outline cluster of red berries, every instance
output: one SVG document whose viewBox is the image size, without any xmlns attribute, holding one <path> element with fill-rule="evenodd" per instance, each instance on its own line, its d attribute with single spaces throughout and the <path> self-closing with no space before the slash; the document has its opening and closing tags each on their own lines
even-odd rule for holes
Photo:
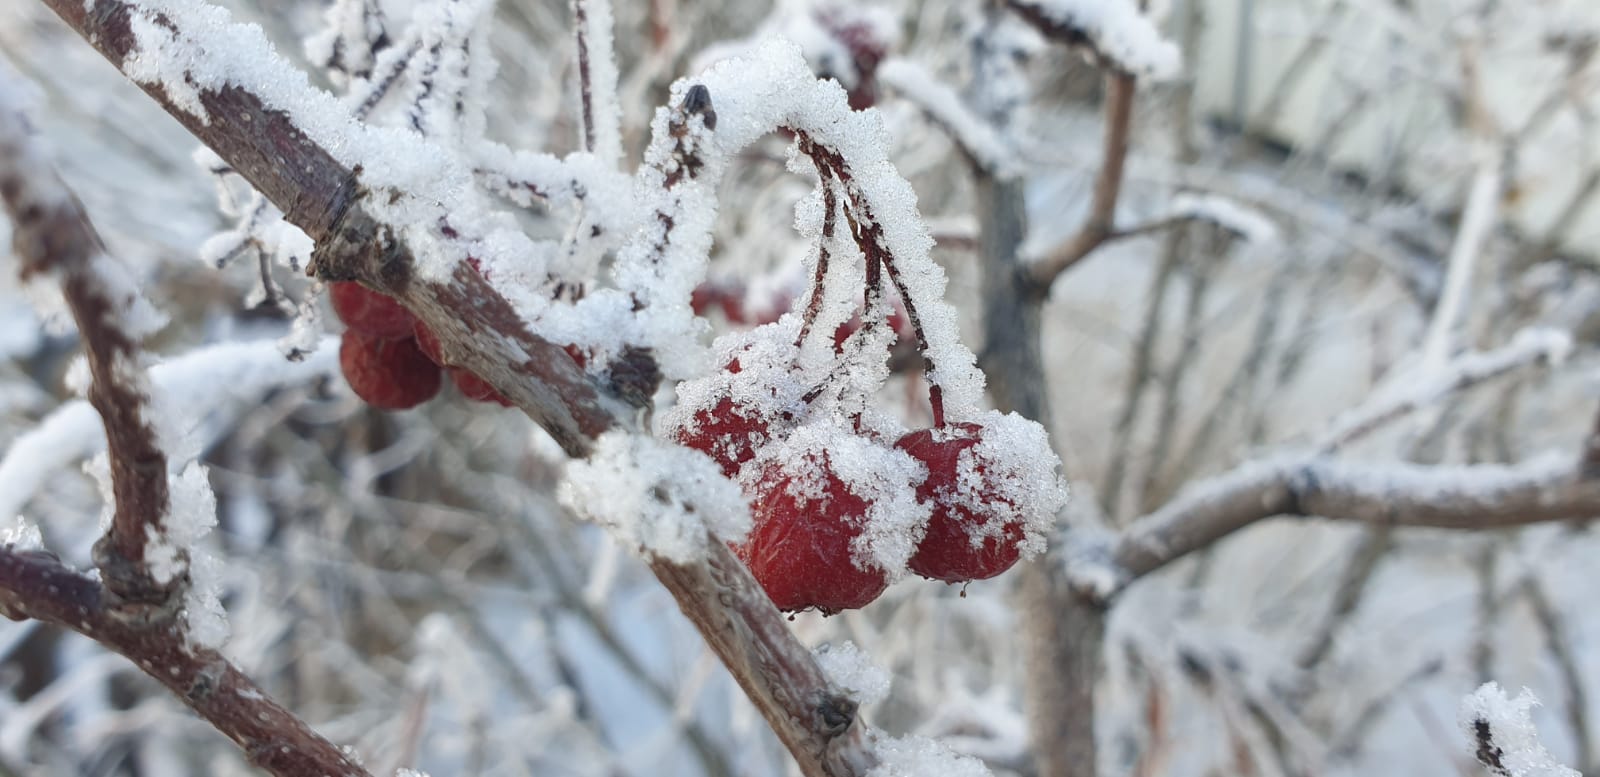
<svg viewBox="0 0 1600 777">
<path fill-rule="evenodd" d="M 469 399 L 509 406 L 510 402 L 485 381 L 470 371 L 446 365 L 437 337 L 394 299 L 354 282 L 335 282 L 330 285 L 330 296 L 334 310 L 347 327 L 341 339 L 340 358 L 341 371 L 354 392 L 370 405 L 387 410 L 408 409 L 432 399 L 441 390 L 443 374 L 448 373 L 459 391 Z"/>
<path fill-rule="evenodd" d="M 836 446 L 874 446 L 879 456 L 901 455 L 921 465 L 904 469 L 924 473 L 901 484 L 927 514 L 925 528 L 906 566 L 923 577 L 959 584 L 997 576 L 1019 561 L 1026 533 L 1021 514 L 994 472 L 1009 469 L 994 462 L 983 443 L 994 432 L 978 423 L 951 423 L 907 433 L 892 442 L 858 428 L 852 440 L 837 438 L 831 445 L 775 446 L 797 429 L 796 413 L 771 410 L 783 403 L 749 401 L 750 393 L 731 389 L 743 369 L 735 358 L 718 377 L 725 388 L 695 411 L 679 415 L 668 434 L 678 443 L 709 455 L 727 476 L 739 481 L 752 505 L 752 532 L 732 548 L 778 607 L 789 612 L 815 608 L 827 614 L 865 606 L 886 590 L 891 573 L 875 562 L 863 560 L 862 546 L 874 504 L 881 496 L 840 471 Z"/>
</svg>

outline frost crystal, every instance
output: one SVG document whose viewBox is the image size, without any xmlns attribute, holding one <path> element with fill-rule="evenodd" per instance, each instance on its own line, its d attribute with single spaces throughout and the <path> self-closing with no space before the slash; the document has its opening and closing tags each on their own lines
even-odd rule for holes
<svg viewBox="0 0 1600 777">
<path fill-rule="evenodd" d="M 1539 740 L 1537 731 L 1531 719 L 1531 709 L 1539 704 L 1538 699 L 1526 688 L 1514 699 L 1509 698 L 1496 682 L 1488 682 L 1464 699 L 1461 706 L 1460 721 L 1476 758 L 1495 774 L 1507 777 L 1582 777 L 1580 773 L 1559 763 L 1552 758 Z"/>
<path fill-rule="evenodd" d="M 646 436 L 615 430 L 600 436 L 589 459 L 569 463 L 559 493 L 561 502 L 582 515 L 612 530 L 619 539 L 648 555 L 683 564 L 702 558 L 711 534 L 724 541 L 741 541 L 750 528 L 749 510 L 737 486 L 723 477 L 717 464 L 704 454 Z"/>
<path fill-rule="evenodd" d="M 15 517 L 11 524 L 0 530 L 0 546 L 5 546 L 17 551 L 34 551 L 43 549 L 43 541 L 41 532 L 37 525 L 20 515 Z"/>
<path fill-rule="evenodd" d="M 1163 80 L 1175 77 L 1181 68 L 1181 54 L 1174 44 L 1162 38 L 1151 19 L 1139 11 L 1133 0 L 1028 0 L 1027 5 L 1034 7 L 1056 24 L 1081 31 L 1092 41 L 1095 49 L 1119 68 L 1141 77 Z"/>
<path fill-rule="evenodd" d="M 852 699 L 862 705 L 876 704 L 887 698 L 891 687 L 891 676 L 889 672 L 873 663 L 871 657 L 849 640 L 836 645 L 826 644 L 814 649 L 813 655 L 829 681 L 847 691 Z"/>
<path fill-rule="evenodd" d="M 959 755 L 936 740 L 919 736 L 907 736 L 902 738 L 882 738 L 873 743 L 880 762 L 867 773 L 866 777 L 928 777 L 935 775 L 942 777 L 988 777 L 992 774 L 978 758 Z"/>
</svg>

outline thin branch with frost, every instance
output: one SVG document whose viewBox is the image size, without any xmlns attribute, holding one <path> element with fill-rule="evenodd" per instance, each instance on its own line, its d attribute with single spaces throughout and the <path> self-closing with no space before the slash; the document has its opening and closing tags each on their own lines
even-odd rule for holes
<svg viewBox="0 0 1600 777">
<path fill-rule="evenodd" d="M 1035 294 L 1044 295 L 1056 278 L 1114 236 L 1116 212 L 1129 145 L 1129 136 L 1136 85 L 1135 77 L 1126 73 L 1114 72 L 1107 76 L 1108 88 L 1105 100 L 1105 124 L 1101 167 L 1096 179 L 1087 217 L 1077 231 L 1029 268 Z"/>
<path fill-rule="evenodd" d="M 577 51 L 582 124 L 585 148 L 604 163 L 613 166 L 619 163 L 622 154 L 620 133 L 621 113 L 618 97 L 618 74 L 613 41 L 613 14 L 609 0 L 572 0 L 573 26 Z"/>
<path fill-rule="evenodd" d="M 1504 175 L 1504 156 L 1498 146 L 1481 140 L 1474 145 L 1475 169 L 1472 186 L 1448 260 L 1444 288 L 1430 321 L 1422 349 L 1423 369 L 1444 364 L 1453 349 L 1455 330 L 1466 304 L 1475 267 L 1489 233 L 1497 220 Z"/>
<path fill-rule="evenodd" d="M 1181 54 L 1173 43 L 1163 39 L 1151 19 L 1139 10 L 1131 0 L 1003 0 L 1004 5 L 1047 37 L 1071 45 L 1084 47 L 1092 58 L 1105 67 L 1135 77 L 1159 80 L 1175 77 L 1181 66 Z"/>
<path fill-rule="evenodd" d="M 877 77 L 881 83 L 918 107 L 934 123 L 944 130 L 968 158 L 986 172 L 998 178 L 1010 178 L 1019 174 L 1019 164 L 1011 147 L 994 126 L 969 109 L 956 92 L 921 65 L 907 59 L 889 58 L 879 65 Z"/>
<path fill-rule="evenodd" d="M 0 195 L 13 224 L 13 244 L 25 281 L 47 276 L 57 281 L 80 332 L 92 378 L 87 399 L 102 419 L 110 456 L 114 514 L 104 539 L 96 548 L 96 558 L 109 591 L 129 601 L 156 604 L 168 601 L 182 584 L 180 579 L 156 580 L 145 561 L 150 538 L 161 535 L 170 504 L 166 453 L 161 449 L 152 420 L 148 383 L 141 362 L 141 340 L 165 322 L 141 296 L 125 268 L 107 256 L 80 203 L 56 175 L 18 101 L 19 84 L 9 78 L 0 85 Z"/>
<path fill-rule="evenodd" d="M 215 601 L 210 591 L 191 596 L 186 543 L 178 534 L 199 534 L 209 527 L 192 516 L 175 514 L 201 490 L 209 498 L 200 469 L 185 469 L 175 490 L 190 495 L 174 500 L 167 459 L 153 417 L 149 383 L 141 363 L 140 341 L 161 322 L 121 267 L 107 256 L 78 199 L 59 181 L 35 139 L 16 97 L 16 83 L 0 81 L 0 193 L 13 224 L 15 248 L 24 276 L 55 275 L 79 328 L 92 378 L 88 399 L 101 418 L 109 450 L 113 500 L 113 520 L 95 550 L 98 579 L 64 566 L 53 554 L 8 542 L 0 547 L 0 614 L 13 620 L 34 619 L 72 629 L 129 658 L 245 750 L 251 762 L 281 777 L 309 774 L 364 776 L 342 751 L 270 699 L 214 650 L 218 632 L 209 621 L 203 634 L 191 628 Z"/>
<path fill-rule="evenodd" d="M 1247 463 L 1229 473 L 1192 485 L 1167 505 L 1132 524 L 1116 542 L 1111 556 L 1127 583 L 1260 520 L 1281 516 L 1317 517 L 1379 525 L 1479 530 L 1600 516 L 1600 485 L 1582 477 L 1581 462 L 1572 455 L 1550 454 L 1515 465 L 1424 466 L 1400 462 L 1353 464 L 1313 455 L 1294 455 Z"/>
<path fill-rule="evenodd" d="M 181 407 L 197 418 L 204 418 L 231 404 L 253 403 L 272 389 L 309 383 L 319 377 L 337 375 L 337 337 L 326 337 L 307 359 L 287 362 L 274 340 L 225 343 L 197 348 L 152 367 L 149 371 L 151 387 L 170 406 Z M 18 515 L 52 474 L 92 456 L 106 447 L 106 440 L 93 407 L 81 400 L 63 404 L 30 430 L 16 437 L 0 458 L 0 515 Z"/>
<path fill-rule="evenodd" d="M 1581 777 L 1580 773 L 1556 761 L 1546 750 L 1531 719 L 1531 709 L 1539 704 L 1538 699 L 1526 688 L 1515 698 L 1509 698 L 1497 683 L 1488 682 L 1462 700 L 1460 711 L 1460 721 L 1476 759 L 1498 777 Z"/>
<path fill-rule="evenodd" d="M 253 681 L 214 649 L 189 647 L 171 625 L 176 612 L 131 604 L 109 593 L 98 580 L 64 565 L 50 553 L 0 545 L 0 614 L 13 620 L 32 619 L 71 629 L 132 660 L 135 664 L 244 750 L 252 764 L 278 777 L 301 777 L 314 774 L 342 777 L 368 777 L 368 773 L 348 758 L 344 751 L 320 736 L 295 715 L 268 697 Z"/>
<path fill-rule="evenodd" d="M 1384 390 L 1377 391 L 1362 404 L 1335 417 L 1330 427 L 1312 447 L 1318 452 L 1329 453 L 1342 448 L 1393 421 L 1451 395 L 1531 365 L 1542 364 L 1560 364 L 1573 348 L 1572 337 L 1564 331 L 1544 328 L 1533 328 L 1520 331 L 1510 343 L 1495 350 L 1463 354 L 1438 368 L 1424 371 L 1421 375 L 1402 374 Z"/>
</svg>

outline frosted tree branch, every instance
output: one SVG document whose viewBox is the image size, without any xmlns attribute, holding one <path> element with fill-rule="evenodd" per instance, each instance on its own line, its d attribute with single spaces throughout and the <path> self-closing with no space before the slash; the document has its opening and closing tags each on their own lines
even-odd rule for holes
<svg viewBox="0 0 1600 777">
<path fill-rule="evenodd" d="M 267 696 L 246 675 L 213 649 L 187 647 L 174 625 L 175 612 L 132 606 L 110 594 L 94 579 L 64 565 L 48 552 L 19 550 L 0 545 L 0 615 L 16 620 L 33 619 L 71 629 L 126 657 L 241 748 L 253 764 L 278 777 L 313 775 L 368 777 L 368 773 L 294 715 Z"/>
<path fill-rule="evenodd" d="M 1516 465 L 1426 466 L 1400 462 L 1357 465 L 1316 456 L 1290 456 L 1248 463 L 1228 473 L 1193 485 L 1161 509 L 1135 522 L 1113 543 L 1112 560 L 1129 582 L 1258 521 L 1279 516 L 1317 517 L 1379 525 L 1471 530 L 1512 527 L 1544 522 L 1584 519 L 1600 515 L 1600 485 L 1582 478 L 1581 462 L 1575 456 L 1551 454 Z"/>
<path fill-rule="evenodd" d="M 1565 332 L 1549 329 L 1528 329 L 1517 334 L 1509 344 L 1491 351 L 1462 354 L 1449 362 L 1419 375 L 1413 373 L 1401 376 L 1388 388 L 1375 392 L 1369 400 L 1335 418 L 1331 426 L 1313 447 L 1320 452 L 1327 453 L 1346 446 L 1397 419 L 1436 402 L 1442 398 L 1534 364 L 1560 363 L 1572 349 L 1572 338 Z"/>
<path fill-rule="evenodd" d="M 0 83 L 0 193 L 13 224 L 15 251 L 23 263 L 22 276 L 52 275 L 58 280 L 82 338 L 92 378 L 88 399 L 102 420 L 109 452 L 113 497 L 113 521 L 94 551 L 100 580 L 64 566 L 52 553 L 0 545 L 0 615 L 16 620 L 33 619 L 69 628 L 128 658 L 244 749 L 251 762 L 281 777 L 310 774 L 361 776 L 367 773 L 291 713 L 266 697 L 245 675 L 210 648 L 194 644 L 183 614 L 188 577 L 182 574 L 159 575 L 147 553 L 165 532 L 164 521 L 171 507 L 167 460 L 151 418 L 150 389 L 140 359 L 139 341 L 160 321 L 119 266 L 108 258 L 79 201 L 54 174 L 15 98 L 15 84 Z"/>
<path fill-rule="evenodd" d="M 613 15 L 609 0 L 572 0 L 571 7 L 574 18 L 574 33 L 577 50 L 584 143 L 585 148 L 607 165 L 616 165 L 621 158 L 620 107 L 617 94 L 618 78 L 613 42 Z"/>
<path fill-rule="evenodd" d="M 1088 215 L 1077 231 L 1028 269 L 1037 294 L 1044 295 L 1055 278 L 1086 257 L 1116 234 L 1115 217 L 1129 145 L 1129 136 L 1136 85 L 1134 76 L 1121 72 L 1113 72 L 1107 76 L 1108 89 L 1105 101 L 1105 128 L 1100 170 L 1096 178 Z"/>
<path fill-rule="evenodd" d="M 955 91 L 919 64 L 906 59 L 892 58 L 881 63 L 877 72 L 880 82 L 920 108 L 929 119 L 943 129 L 969 159 L 983 171 L 1000 178 L 1009 178 L 1018 175 L 1019 166 L 1012 149 L 994 126 L 969 109 Z"/>
<path fill-rule="evenodd" d="M 179 591 L 181 577 L 161 582 L 152 576 L 144 560 L 149 536 L 160 536 L 169 506 L 167 459 L 151 421 L 148 383 L 141 363 L 141 341 L 161 320 L 138 293 L 122 267 L 106 256 L 101 242 L 76 197 L 58 179 L 15 98 L 16 84 L 0 84 L 0 194 L 13 226 L 13 245 L 24 280 L 48 276 L 57 282 L 80 332 L 92 379 L 87 398 L 101 418 L 108 443 L 114 507 L 112 522 L 95 555 L 109 591 L 131 602 L 163 604 Z"/>
</svg>

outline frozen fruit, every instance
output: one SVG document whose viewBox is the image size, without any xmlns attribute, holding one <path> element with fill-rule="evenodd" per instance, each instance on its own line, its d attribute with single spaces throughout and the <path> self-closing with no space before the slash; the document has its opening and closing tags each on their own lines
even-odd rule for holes
<svg viewBox="0 0 1600 777">
<path fill-rule="evenodd" d="M 850 489 L 833 469 L 827 453 L 818 451 L 799 461 L 775 460 L 765 462 L 755 483 L 752 510 L 754 525 L 744 544 L 735 547 L 736 553 L 780 610 L 796 611 L 814 608 L 826 614 L 863 607 L 878 597 L 888 586 L 887 572 L 870 564 L 857 564 L 851 544 L 866 528 L 869 503 Z"/>
<path fill-rule="evenodd" d="M 991 578 L 1012 567 L 1019 559 L 1025 531 L 1013 508 L 997 488 L 977 450 L 984 428 L 976 424 L 960 423 L 936 429 L 917 430 L 903 436 L 895 445 L 927 467 L 927 477 L 917 489 L 917 498 L 932 509 L 927 532 L 908 564 L 919 575 L 952 583 Z"/>
<path fill-rule="evenodd" d="M 408 338 L 412 336 L 415 319 L 411 313 L 390 297 L 369 289 L 356 282 L 343 281 L 330 284 L 330 296 L 334 310 L 342 321 L 351 329 L 371 336 L 383 338 Z"/>
<path fill-rule="evenodd" d="M 340 352 L 341 371 L 356 394 L 369 404 L 384 409 L 396 410 L 414 407 L 430 399 L 438 393 L 442 380 L 441 369 L 424 355 L 412 337 L 396 339 L 376 337 L 354 330 L 347 330 L 342 337 Z"/>
</svg>

